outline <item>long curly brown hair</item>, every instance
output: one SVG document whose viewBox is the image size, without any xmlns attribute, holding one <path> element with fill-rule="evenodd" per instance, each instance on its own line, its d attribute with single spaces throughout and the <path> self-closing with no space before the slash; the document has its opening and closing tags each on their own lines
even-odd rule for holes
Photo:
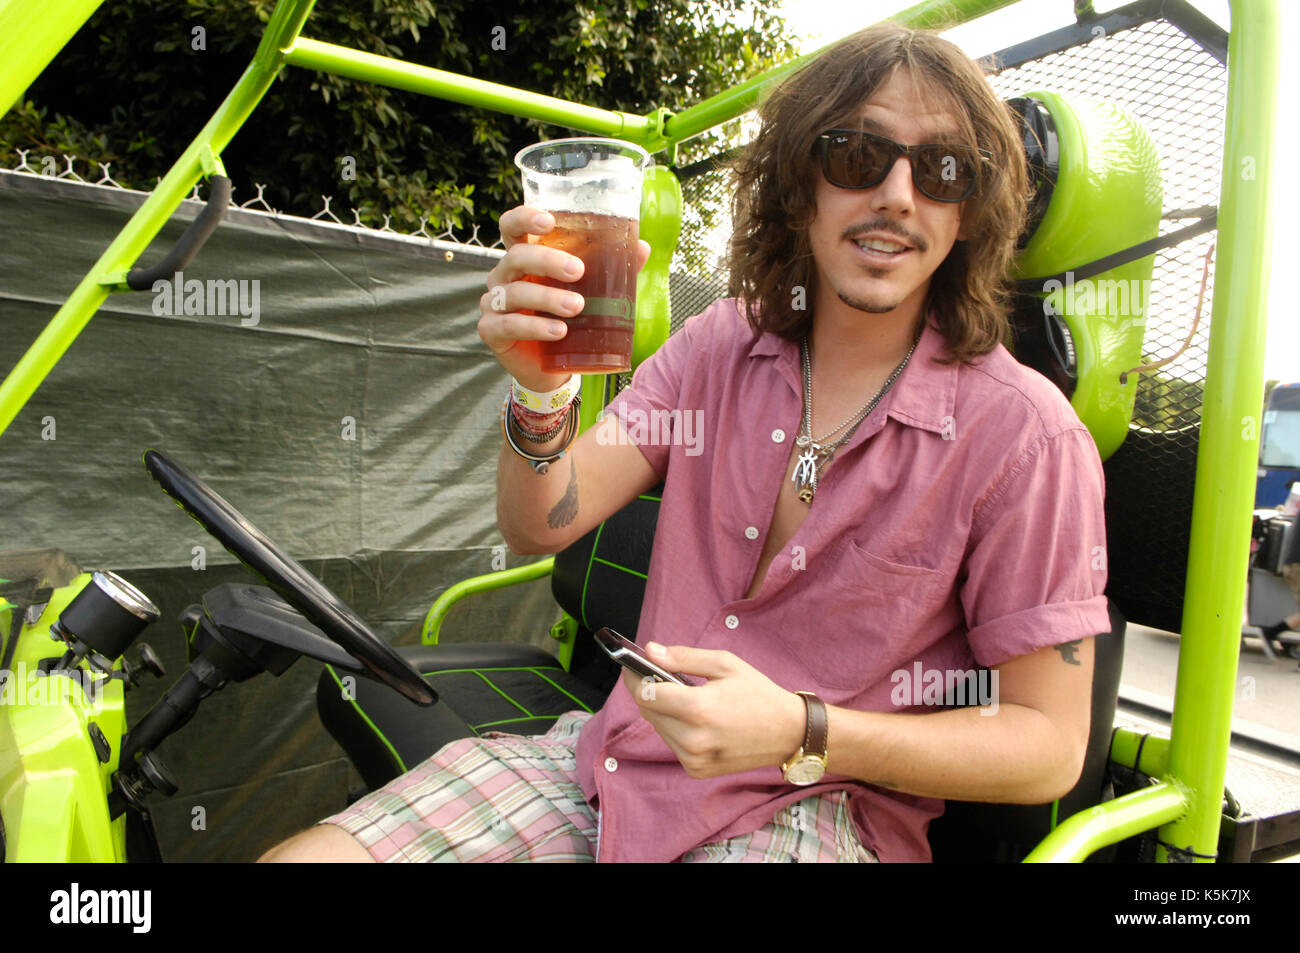
<svg viewBox="0 0 1300 953">
<path fill-rule="evenodd" d="M 822 173 L 814 145 L 818 136 L 856 111 L 901 67 L 917 85 L 948 97 L 964 143 L 991 153 L 993 161 L 982 163 L 978 187 L 964 203 L 961 218 L 969 239 L 959 240 L 931 278 L 924 310 L 932 308 L 952 356 L 943 362 L 964 361 L 988 352 L 1009 336 L 1010 273 L 1016 242 L 1025 224 L 1029 187 L 1019 124 L 1011 108 L 999 99 L 978 66 L 955 45 L 934 33 L 883 22 L 844 39 L 807 63 L 778 85 L 760 106 L 761 131 L 735 163 L 734 231 L 730 246 L 730 293 L 744 300 L 746 316 L 756 336 L 765 330 L 798 342 L 811 327 L 811 312 L 794 309 L 794 288 L 814 289 L 817 276 L 807 230 L 816 215 L 815 190 Z"/>
</svg>

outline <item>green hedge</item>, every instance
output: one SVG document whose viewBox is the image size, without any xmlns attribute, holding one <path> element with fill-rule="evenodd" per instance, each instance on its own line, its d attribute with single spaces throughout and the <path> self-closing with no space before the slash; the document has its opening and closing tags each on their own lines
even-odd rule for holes
<svg viewBox="0 0 1300 953">
<path fill-rule="evenodd" d="M 303 32 L 307 36 L 601 107 L 643 113 L 660 106 L 679 110 L 792 56 L 795 49 L 774 0 L 583 0 L 525 0 L 505 5 L 453 0 L 371 0 L 367 2 L 319 1 Z M 427 216 L 433 229 L 491 222 L 520 198 L 513 153 L 531 141 L 571 134 L 570 130 L 293 68 L 283 74 L 222 156 L 241 202 L 255 195 L 254 182 L 266 183 L 265 200 L 282 211 L 308 215 L 320 208 L 322 193 L 358 210 L 366 224 L 380 225 L 387 213 L 398 230 L 412 230 Z M 115 0 L 102 6 L 0 124 L 0 161 L 12 166 L 16 149 L 30 149 L 29 164 L 63 153 L 112 163 L 112 176 L 126 186 L 149 189 L 210 115 L 250 60 L 274 5 L 270 0 Z M 688 156 L 706 152 L 721 139 L 717 134 L 695 143 Z"/>
</svg>

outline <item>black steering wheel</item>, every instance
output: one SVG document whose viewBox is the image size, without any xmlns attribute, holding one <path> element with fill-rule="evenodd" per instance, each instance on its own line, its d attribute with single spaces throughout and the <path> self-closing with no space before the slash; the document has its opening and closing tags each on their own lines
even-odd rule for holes
<svg viewBox="0 0 1300 953">
<path fill-rule="evenodd" d="M 282 551 L 226 501 L 197 478 L 153 448 L 144 452 L 144 466 L 162 489 L 242 563 L 262 577 L 272 589 L 326 635 L 368 669 L 373 676 L 420 705 L 436 704 L 437 694 L 415 668 L 379 637 L 351 610 L 310 573 Z"/>
</svg>

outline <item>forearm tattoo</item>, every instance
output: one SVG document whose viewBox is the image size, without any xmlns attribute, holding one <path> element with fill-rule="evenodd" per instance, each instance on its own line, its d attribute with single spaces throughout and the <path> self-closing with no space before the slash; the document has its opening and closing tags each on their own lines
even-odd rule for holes
<svg viewBox="0 0 1300 953">
<path fill-rule="evenodd" d="M 548 526 L 553 529 L 569 525 L 575 520 L 578 510 L 578 496 L 576 474 L 576 466 L 571 458 L 570 471 L 570 478 L 564 495 L 553 508 L 548 515 Z"/>
<path fill-rule="evenodd" d="M 1065 643 L 1054 646 L 1055 650 L 1061 654 L 1063 661 L 1069 664 L 1077 666 L 1081 665 L 1081 661 L 1077 657 L 1075 653 L 1081 646 L 1083 640 L 1077 640 Z"/>
</svg>

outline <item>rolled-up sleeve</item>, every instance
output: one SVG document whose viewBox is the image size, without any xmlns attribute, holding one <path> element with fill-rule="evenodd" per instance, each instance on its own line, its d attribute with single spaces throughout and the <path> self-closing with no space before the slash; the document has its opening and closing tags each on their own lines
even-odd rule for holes
<svg viewBox="0 0 1300 953">
<path fill-rule="evenodd" d="M 961 598 L 969 630 L 968 639 L 977 662 L 987 668 L 1050 646 L 1110 631 L 1106 597 L 1107 561 L 1104 508 L 1104 476 L 1095 444 L 1085 428 L 1070 428 L 1042 438 L 1021 455 L 975 513 Z"/>
</svg>

